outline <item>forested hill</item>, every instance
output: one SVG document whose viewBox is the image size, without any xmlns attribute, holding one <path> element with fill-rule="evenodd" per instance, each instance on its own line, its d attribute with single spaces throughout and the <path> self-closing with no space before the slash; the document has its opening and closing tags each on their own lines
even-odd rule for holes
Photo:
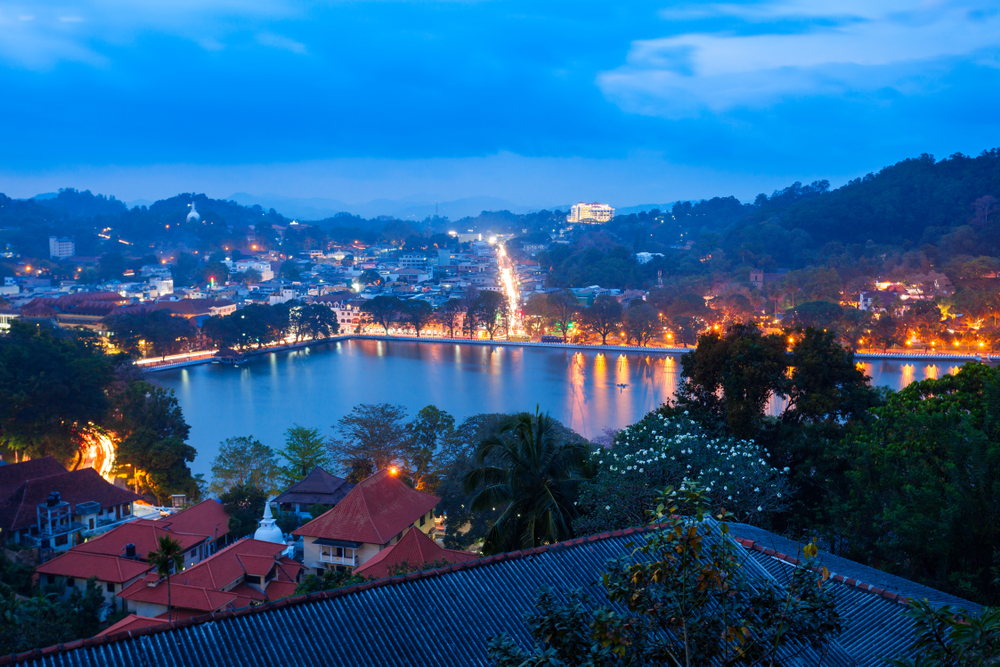
<svg viewBox="0 0 1000 667">
<path fill-rule="evenodd" d="M 1000 200 L 1000 149 L 993 149 L 973 158 L 958 154 L 937 162 L 929 154 L 903 161 L 853 181 L 833 191 L 798 201 L 786 207 L 774 207 L 771 201 L 760 201 L 751 217 L 756 223 L 774 219 L 783 229 L 803 229 L 818 243 L 834 241 L 846 244 L 865 243 L 870 240 L 877 244 L 935 244 L 944 235 L 966 224 L 980 230 L 988 223 L 983 213 L 975 210 L 974 203 L 988 196 Z"/>
</svg>

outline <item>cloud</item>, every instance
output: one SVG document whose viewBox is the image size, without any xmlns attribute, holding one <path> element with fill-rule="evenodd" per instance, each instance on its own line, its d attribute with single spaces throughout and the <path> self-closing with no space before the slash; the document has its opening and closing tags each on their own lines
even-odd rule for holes
<svg viewBox="0 0 1000 667">
<path fill-rule="evenodd" d="M 830 3 L 811 0 L 792 2 L 713 6 L 718 12 L 746 20 L 775 22 L 770 30 L 757 24 L 749 35 L 735 28 L 722 32 L 695 32 L 632 42 L 625 64 L 597 75 L 597 84 L 607 97 L 627 111 L 675 118 L 696 116 L 704 111 L 719 112 L 738 107 L 766 107 L 784 99 L 813 95 L 832 95 L 889 89 L 908 95 L 935 89 L 935 79 L 952 63 L 971 58 L 987 64 L 995 61 L 1000 47 L 1000 14 L 976 6 L 926 2 L 920 9 L 902 12 L 900 2 L 846 2 L 832 8 Z M 811 19 L 797 31 L 790 31 L 782 19 Z"/>
<path fill-rule="evenodd" d="M 286 37 L 268 32 L 261 32 L 256 37 L 257 41 L 262 44 L 268 46 L 289 51 L 298 54 L 306 54 L 306 48 L 304 44 Z"/>
</svg>

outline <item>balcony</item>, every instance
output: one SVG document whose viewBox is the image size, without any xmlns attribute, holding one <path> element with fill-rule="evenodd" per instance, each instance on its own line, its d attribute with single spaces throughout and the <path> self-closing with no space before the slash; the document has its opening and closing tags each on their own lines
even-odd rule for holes
<svg viewBox="0 0 1000 667">
<path fill-rule="evenodd" d="M 341 556 L 325 553 L 321 550 L 320 557 L 320 562 L 324 563 L 344 566 L 355 567 L 358 565 L 356 555 L 349 554 L 345 554 Z"/>
</svg>

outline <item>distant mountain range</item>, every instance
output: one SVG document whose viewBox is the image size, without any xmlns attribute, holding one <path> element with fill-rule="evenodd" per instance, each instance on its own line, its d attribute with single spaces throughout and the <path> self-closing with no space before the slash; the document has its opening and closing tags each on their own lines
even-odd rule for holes
<svg viewBox="0 0 1000 667">
<path fill-rule="evenodd" d="M 453 220 L 477 216 L 484 211 L 506 210 L 518 214 L 539 210 L 535 207 L 521 206 L 500 198 L 484 196 L 437 202 L 418 196 L 398 200 L 378 199 L 360 204 L 349 204 L 340 200 L 323 198 L 294 198 L 268 194 L 258 196 L 245 193 L 234 193 L 229 199 L 246 206 L 259 205 L 267 209 L 273 208 L 285 216 L 306 220 L 318 220 L 331 217 L 338 213 L 345 212 L 365 218 L 374 218 L 378 216 L 389 216 L 401 219 L 420 220 L 436 214 Z"/>
</svg>

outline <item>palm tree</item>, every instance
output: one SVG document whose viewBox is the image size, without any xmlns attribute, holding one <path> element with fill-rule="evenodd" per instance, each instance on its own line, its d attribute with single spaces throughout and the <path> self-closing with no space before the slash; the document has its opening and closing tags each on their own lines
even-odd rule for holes
<svg viewBox="0 0 1000 667">
<path fill-rule="evenodd" d="M 570 522 L 577 515 L 573 503 L 579 483 L 583 481 L 588 452 L 586 445 L 560 441 L 555 422 L 536 408 L 535 416 L 526 412 L 515 415 L 502 426 L 497 434 L 482 441 L 476 451 L 478 467 L 469 472 L 463 479 L 467 494 L 479 489 L 472 501 L 472 510 L 477 512 L 504 506 L 503 512 L 484 537 L 483 553 L 488 554 L 533 547 L 569 538 L 572 534 Z"/>
<path fill-rule="evenodd" d="M 168 600 L 168 623 L 172 614 L 170 580 L 171 569 L 178 572 L 183 566 L 182 544 L 166 535 L 159 537 L 159 549 L 148 554 L 148 560 L 156 569 L 159 577 L 166 577 Z"/>
</svg>

